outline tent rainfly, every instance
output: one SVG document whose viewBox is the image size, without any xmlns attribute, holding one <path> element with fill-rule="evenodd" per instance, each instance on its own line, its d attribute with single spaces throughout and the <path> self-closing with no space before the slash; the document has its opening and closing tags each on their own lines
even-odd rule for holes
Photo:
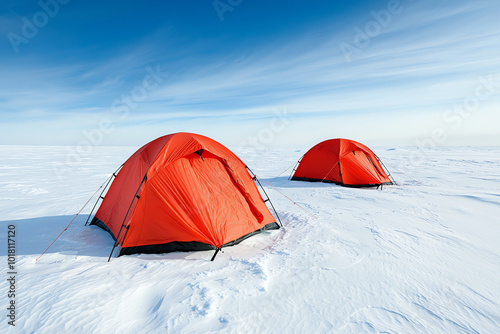
<svg viewBox="0 0 500 334">
<path fill-rule="evenodd" d="M 291 180 L 318 182 L 327 182 L 349 187 L 364 187 L 389 185 L 394 183 L 383 168 L 379 159 L 369 148 L 362 144 L 355 141 L 344 139 L 332 139 L 321 142 L 310 149 L 298 162 L 298 166 L 292 176 Z"/>
<path fill-rule="evenodd" d="M 209 138 L 199 135 L 187 133 L 176 133 L 161 137 L 145 145 L 136 152 L 124 163 L 111 184 L 99 208 L 91 222 L 109 232 L 115 241 L 111 256 L 116 246 L 120 248 L 117 256 L 138 253 L 162 253 L 178 251 L 216 250 L 212 260 L 221 248 L 234 245 L 261 231 L 280 228 L 267 207 L 254 181 L 256 177 L 249 174 L 247 167 L 235 154 L 219 143 Z"/>
</svg>

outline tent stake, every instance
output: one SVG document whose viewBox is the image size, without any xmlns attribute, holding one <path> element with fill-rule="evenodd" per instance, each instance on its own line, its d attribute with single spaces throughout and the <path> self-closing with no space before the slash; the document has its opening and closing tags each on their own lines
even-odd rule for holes
<svg viewBox="0 0 500 334">
<path fill-rule="evenodd" d="M 220 250 L 221 252 L 221 247 L 217 248 L 212 258 L 211 257 L 211 261 L 215 261 L 214 260 L 216 256 L 219 252 Z"/>
</svg>

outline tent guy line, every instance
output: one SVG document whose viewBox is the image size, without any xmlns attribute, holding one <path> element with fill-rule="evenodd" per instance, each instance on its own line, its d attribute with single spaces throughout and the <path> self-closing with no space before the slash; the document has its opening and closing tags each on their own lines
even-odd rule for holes
<svg viewBox="0 0 500 334">
<path fill-rule="evenodd" d="M 67 231 L 70 226 L 79 215 L 85 208 L 92 199 L 99 191 L 100 189 L 104 187 L 104 184 L 106 184 L 111 177 L 108 177 L 105 182 L 94 192 L 84 205 L 76 214 L 64 230 L 63 229 L 60 233 L 53 241 L 41 254 L 35 261 L 35 263 L 43 256 L 58 239 L 65 231 Z"/>
<path fill-rule="evenodd" d="M 260 179 L 284 197 L 303 210 L 310 215 L 315 219 L 317 219 L 317 217 L 312 213 L 303 207 L 286 195 L 280 191 L 272 185 L 263 179 Z"/>
<path fill-rule="evenodd" d="M 105 180 L 73 218 L 68 225 L 36 260 L 37 262 L 69 227 L 97 193 L 102 190 L 86 221 L 86 227 L 101 198 L 102 202 L 90 223 L 107 231 L 115 240 L 108 258 L 108 263 L 117 248 L 116 256 L 140 253 L 166 253 L 176 251 L 186 251 L 215 250 L 212 262 L 223 247 L 236 245 L 245 239 L 262 231 L 283 227 L 277 211 L 270 199 L 260 180 L 315 219 L 315 215 L 268 182 L 260 178 L 233 153 L 221 144 L 203 136 L 189 133 L 176 133 L 155 139 L 142 147 Z M 299 159 L 290 180 L 333 183 L 350 187 L 369 187 L 395 183 L 381 161 L 369 148 L 355 141 L 338 138 L 324 141 L 314 146 Z M 277 219 L 269 211 L 266 202 L 271 205 Z M 256 183 L 261 187 L 266 199 L 259 192 Z"/>
</svg>

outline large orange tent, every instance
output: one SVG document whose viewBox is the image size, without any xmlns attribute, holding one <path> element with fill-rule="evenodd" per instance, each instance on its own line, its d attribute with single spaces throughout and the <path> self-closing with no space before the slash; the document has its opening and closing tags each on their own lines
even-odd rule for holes
<svg viewBox="0 0 500 334">
<path fill-rule="evenodd" d="M 390 178 L 384 170 L 378 158 L 369 148 L 362 144 L 355 141 L 344 139 L 332 139 L 321 142 L 310 149 L 301 159 L 296 170 L 291 179 L 295 180 L 317 182 L 328 182 L 351 187 L 360 187 L 377 186 L 393 184 Z"/>
<path fill-rule="evenodd" d="M 235 154 L 219 143 L 209 138 L 199 135 L 187 133 L 176 133 L 161 137 L 145 145 L 136 152 L 125 162 L 113 181 L 91 223 L 108 231 L 115 240 L 115 247 L 120 247 L 119 255 L 139 253 L 162 253 L 174 251 L 219 250 L 223 247 L 236 244 L 248 237 L 261 231 L 280 228 L 267 207 L 258 190 L 255 183 L 246 166 Z"/>
</svg>

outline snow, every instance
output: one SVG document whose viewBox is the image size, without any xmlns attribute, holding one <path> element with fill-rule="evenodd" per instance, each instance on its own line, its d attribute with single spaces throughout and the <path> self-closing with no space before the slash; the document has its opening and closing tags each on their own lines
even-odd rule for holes
<svg viewBox="0 0 500 334">
<path fill-rule="evenodd" d="M 261 179 L 281 218 L 285 228 L 252 237 L 237 246 L 226 248 L 210 263 L 213 252 L 198 252 L 124 256 L 107 261 L 114 241 L 101 228 L 83 226 L 95 200 L 93 200 L 39 261 L 34 261 L 66 226 L 99 186 L 137 148 L 97 147 L 86 154 L 75 154 L 75 147 L 0 146 L 0 224 L 1 246 L 0 289 L 3 313 L 0 328 L 1 333 L 186 333 L 201 332 L 244 333 L 499 333 L 500 326 L 500 147 L 447 147 L 430 150 L 419 160 L 412 159 L 412 148 L 373 148 L 399 183 L 381 190 L 347 188 L 334 185 L 287 181 L 290 170 L 276 177 L 301 157 L 305 150 L 278 148 L 258 150 L 232 148 Z M 16 225 L 18 279 L 16 285 L 17 318 L 15 327 L 9 326 L 6 319 L 7 291 L 7 225 Z"/>
</svg>

